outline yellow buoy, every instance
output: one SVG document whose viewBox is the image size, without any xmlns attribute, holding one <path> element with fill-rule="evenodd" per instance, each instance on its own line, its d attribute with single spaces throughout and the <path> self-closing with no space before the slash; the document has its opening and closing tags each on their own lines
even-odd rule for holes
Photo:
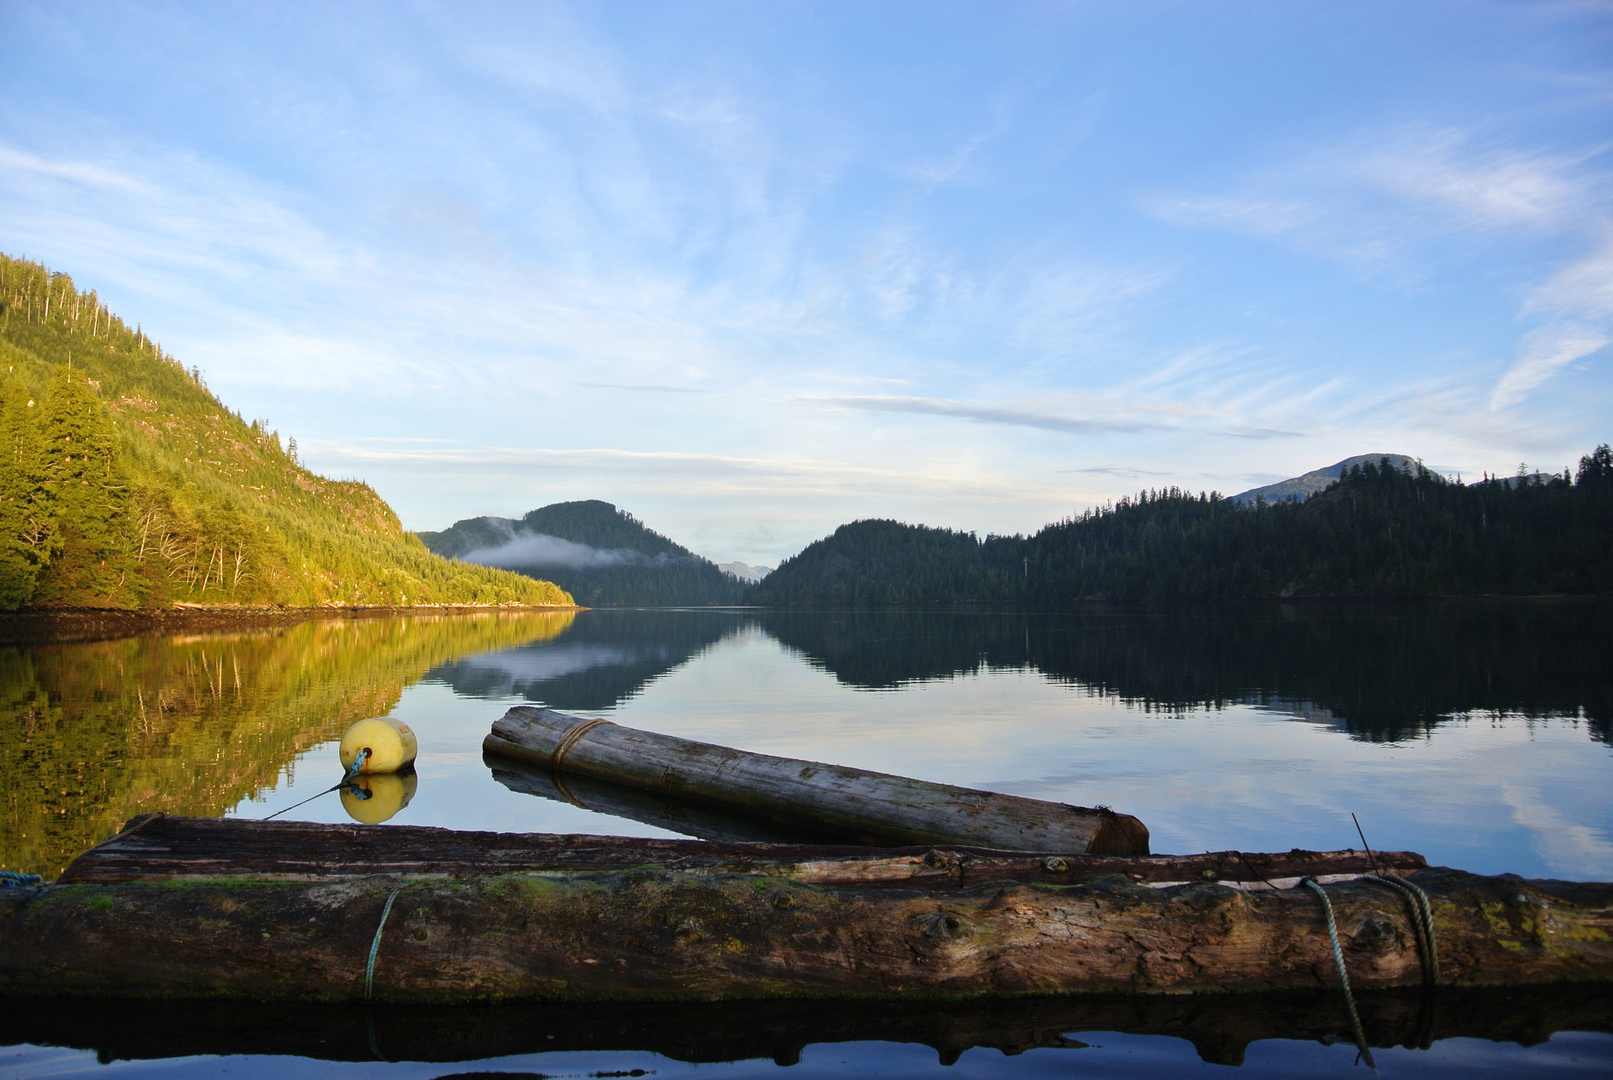
<svg viewBox="0 0 1613 1080">
<path fill-rule="evenodd" d="M 369 749 L 369 756 L 360 769 L 360 774 L 377 774 L 394 773 L 414 762 L 418 748 L 416 737 L 408 725 L 391 718 L 372 718 L 358 721 L 349 727 L 342 737 L 339 750 L 340 760 L 344 770 L 350 769 L 362 750 Z"/>
<path fill-rule="evenodd" d="M 379 824 L 391 818 L 409 804 L 417 788 L 417 775 L 412 769 L 401 773 L 362 775 L 352 784 L 340 788 L 340 797 L 343 807 L 353 820 L 366 824 Z"/>
</svg>

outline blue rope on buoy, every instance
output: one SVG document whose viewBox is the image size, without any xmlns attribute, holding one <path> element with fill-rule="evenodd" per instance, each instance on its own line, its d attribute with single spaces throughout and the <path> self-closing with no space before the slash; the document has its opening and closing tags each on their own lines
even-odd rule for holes
<svg viewBox="0 0 1613 1080">
<path fill-rule="evenodd" d="M 340 781 L 335 785 L 299 802 L 267 816 L 262 820 L 267 821 L 306 804 L 321 796 L 349 785 L 357 777 L 370 756 L 370 749 L 366 747 L 360 750 Z"/>
<path fill-rule="evenodd" d="M 43 884 L 43 879 L 41 875 L 7 871 L 0 871 L 0 887 L 37 887 Z"/>
</svg>

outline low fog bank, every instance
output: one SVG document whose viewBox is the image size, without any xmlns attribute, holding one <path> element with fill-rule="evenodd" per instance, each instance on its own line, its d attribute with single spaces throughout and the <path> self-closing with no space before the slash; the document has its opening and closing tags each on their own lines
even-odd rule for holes
<svg viewBox="0 0 1613 1080">
<path fill-rule="evenodd" d="M 663 553 L 652 556 L 626 549 L 601 549 L 545 534 L 515 533 L 505 542 L 496 546 L 478 548 L 461 555 L 462 561 L 506 569 L 536 568 L 593 569 L 629 566 L 663 566 L 694 561 L 695 557 Z"/>
</svg>

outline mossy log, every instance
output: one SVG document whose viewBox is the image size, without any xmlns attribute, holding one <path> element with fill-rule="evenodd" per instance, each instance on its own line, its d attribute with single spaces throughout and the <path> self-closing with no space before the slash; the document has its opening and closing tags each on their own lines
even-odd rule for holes
<svg viewBox="0 0 1613 1080">
<path fill-rule="evenodd" d="M 952 786 L 842 766 L 760 754 L 658 734 L 530 706 L 516 706 L 495 722 L 483 745 L 485 753 L 551 769 L 564 795 L 566 776 L 574 775 L 778 824 L 794 830 L 808 829 L 841 842 L 873 845 L 955 844 L 1011 850 L 1102 855 L 1147 855 L 1149 850 L 1148 828 L 1137 818 L 1102 808 L 1086 808 Z"/>
<path fill-rule="evenodd" d="M 356 1001 L 364 996 L 366 960 L 390 896 L 393 904 L 377 955 L 373 991 L 378 1000 L 428 1002 L 512 999 L 969 998 L 1000 995 L 1315 990 L 1339 985 L 1320 903 L 1308 888 L 1275 888 L 1297 871 L 1326 880 L 1355 988 L 1419 986 L 1423 975 L 1408 909 L 1398 892 L 1361 877 L 1362 852 L 1114 858 L 958 851 L 865 852 L 583 837 L 535 839 L 417 829 L 149 819 L 101 848 L 124 849 L 121 882 L 99 848 L 50 888 L 0 890 L 0 992 Z M 1443 985 L 1471 986 L 1613 980 L 1613 887 L 1419 869 L 1416 856 L 1379 856 L 1432 900 Z M 299 834 L 306 845 L 325 834 L 325 853 L 272 863 L 261 850 Z M 184 835 L 215 830 L 215 850 L 185 867 Z M 958 868 L 974 864 L 992 879 L 977 883 Z M 338 873 L 328 857 L 342 848 L 351 854 Z M 1219 876 L 1240 864 L 1250 869 L 1241 881 Z M 144 867 L 132 852 L 142 844 L 152 851 Z M 429 833 L 444 834 L 434 853 Z"/>
</svg>

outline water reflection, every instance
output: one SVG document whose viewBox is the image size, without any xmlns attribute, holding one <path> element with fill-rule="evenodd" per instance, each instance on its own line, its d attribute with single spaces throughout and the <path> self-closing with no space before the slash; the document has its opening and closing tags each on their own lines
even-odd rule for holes
<svg viewBox="0 0 1613 1080">
<path fill-rule="evenodd" d="M 1360 739 L 1394 742 L 1427 733 L 1444 720 L 1473 712 L 1508 713 L 1531 717 L 1583 717 L 1593 738 L 1613 744 L 1613 683 L 1606 671 L 1613 644 L 1613 602 L 1573 600 L 1367 604 L 1304 604 L 1088 605 L 1062 612 L 924 611 L 767 612 L 757 617 L 766 630 L 844 683 L 866 689 L 885 689 L 994 669 L 1026 669 L 1152 709 L 1222 708 L 1230 704 L 1254 704 L 1335 726 Z"/>
<path fill-rule="evenodd" d="M 482 766 L 479 742 L 505 705 L 525 700 L 707 741 L 1061 801 L 1110 804 L 1145 818 L 1163 851 L 1235 846 L 1346 846 L 1332 816 L 1370 811 L 1380 841 L 1468 867 L 1584 877 L 1613 874 L 1613 843 L 1599 781 L 1608 765 L 1581 752 L 1613 744 L 1613 682 L 1603 672 L 1613 645 L 1613 602 L 1589 600 L 1327 605 L 1082 606 L 1071 610 L 809 611 L 666 610 L 418 616 L 319 620 L 273 630 L 0 648 L 0 866 L 48 875 L 139 812 L 268 815 L 329 787 L 341 773 L 326 745 L 354 719 L 391 714 L 417 728 L 428 784 L 416 791 L 317 799 L 294 811 L 303 820 L 399 820 L 450 827 L 542 831 L 718 832 L 726 823 L 692 824 L 684 808 L 648 806 L 614 817 L 515 793 Z M 1414 758 L 1392 751 L 1418 736 L 1429 748 Z M 1350 737 L 1318 745 L 1304 734 L 1318 729 Z"/>
<path fill-rule="evenodd" d="M 484 758 L 493 779 L 511 791 L 573 806 L 624 821 L 633 821 L 678 835 L 711 841 L 747 843 L 848 843 L 844 833 L 818 832 L 759 817 L 750 817 L 578 776 L 558 777 L 550 769 L 489 755 Z"/>
<path fill-rule="evenodd" d="M 30 1043 L 91 1049 L 103 1063 L 118 1059 L 169 1059 L 194 1055 L 270 1055 L 355 1063 L 385 1061 L 457 1062 L 574 1052 L 648 1051 L 674 1061 L 708 1063 L 760 1060 L 795 1066 L 808 1046 L 830 1043 L 911 1043 L 929 1046 L 937 1063 L 950 1068 L 973 1048 L 989 1048 L 1011 1056 L 1039 1050 L 1074 1051 L 1109 1042 L 1113 1033 L 1173 1037 L 1186 1043 L 1154 1054 L 1152 1066 L 1205 1063 L 1266 1071 L 1246 1061 L 1250 1046 L 1279 1039 L 1350 1045 L 1342 999 L 1335 990 L 1312 993 L 1166 996 L 1086 996 L 957 1002 L 900 1002 L 552 1003 L 474 1007 L 291 1005 L 196 1002 L 176 1010 L 169 1004 L 126 1002 L 113 1009 L 73 1002 L 19 1001 L 0 1015 L 0 1044 Z M 1560 1031 L 1613 1031 L 1613 988 L 1603 985 L 1447 990 L 1434 999 L 1414 991 L 1359 993 L 1360 1017 L 1373 1047 L 1425 1049 L 1443 1040 L 1474 1038 L 1537 1047 Z M 1591 1060 L 1607 1058 L 1613 1044 L 1603 1038 L 1593 1045 Z M 1080 1064 L 1066 1060 L 1056 1074 Z"/>
<path fill-rule="evenodd" d="M 112 834 L 129 817 L 156 810 L 214 816 L 271 785 L 300 752 L 333 738 L 356 719 L 387 714 L 396 706 L 405 688 L 444 660 L 490 649 L 512 648 L 561 635 L 576 615 L 570 611 L 316 620 L 282 628 L 231 634 L 152 636 L 100 642 L 0 648 L 0 861 L 5 867 L 55 877 L 74 855 Z"/>
<path fill-rule="evenodd" d="M 507 705 L 527 700 L 686 737 L 1061 801 L 1107 803 L 1144 817 L 1161 851 L 1347 846 L 1355 840 L 1347 812 L 1358 809 L 1374 843 L 1476 871 L 1605 880 L 1613 871 L 1611 807 L 1613 603 L 1516 602 L 1376 605 L 1085 607 L 1068 611 L 623 611 L 327 620 L 258 632 L 0 648 L 0 866 L 55 876 L 67 860 L 142 811 L 263 816 L 315 794 L 341 776 L 334 740 L 353 719 L 392 714 L 420 732 L 421 779 L 370 777 L 367 800 L 326 795 L 295 811 L 302 820 L 383 820 L 473 829 L 734 836 L 754 827 L 593 784 L 558 789 L 549 777 L 485 765 L 480 740 Z M 81 1048 L 82 1062 L 233 1054 L 231 1073 L 282 1076 L 289 1055 L 320 1060 L 506 1061 L 466 1067 L 597 1074 L 620 1055 L 671 1076 L 670 1061 L 814 1059 L 831 1054 L 872 1072 L 884 1047 L 913 1042 L 982 1073 L 998 1050 L 1053 1073 L 1102 1056 L 1080 1042 L 1132 1048 L 1101 1059 L 1115 1076 L 1180 1070 L 1205 1060 L 1298 1075 L 1355 1053 L 1335 1041 L 1346 1031 L 1336 994 L 1279 998 L 1069 999 L 950 1004 L 812 1002 L 366 1010 L 205 1004 L 102 1007 L 31 1001 L 0 1008 L 0 1040 Z M 1435 1047 L 1430 1055 L 1405 1049 L 1402 1064 L 1460 1054 L 1464 1037 L 1538 1045 L 1558 1031 L 1609 1031 L 1606 988 L 1530 988 L 1522 992 L 1446 992 L 1432 1011 L 1420 996 L 1362 995 L 1372 1043 Z M 1517 1050 L 1520 1074 L 1560 1059 L 1561 1034 L 1538 1052 Z M 1613 1041 L 1598 1035 L 1581 1059 L 1605 1070 Z"/>
<path fill-rule="evenodd" d="M 427 680 L 448 685 L 460 697 L 500 700 L 515 698 L 542 702 L 554 708 L 589 711 L 609 709 L 640 692 L 645 686 L 743 627 L 744 620 L 730 612 L 691 610 L 592 611 L 559 639 L 516 648 L 490 651 L 441 664 L 428 673 Z"/>
<path fill-rule="evenodd" d="M 361 775 L 339 789 L 339 800 L 343 808 L 351 819 L 362 824 L 378 824 L 388 821 L 409 805 L 418 789 L 418 778 L 415 768 L 411 767 L 402 772 Z"/>
</svg>

